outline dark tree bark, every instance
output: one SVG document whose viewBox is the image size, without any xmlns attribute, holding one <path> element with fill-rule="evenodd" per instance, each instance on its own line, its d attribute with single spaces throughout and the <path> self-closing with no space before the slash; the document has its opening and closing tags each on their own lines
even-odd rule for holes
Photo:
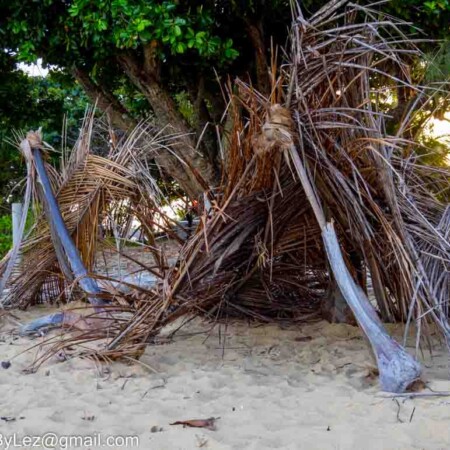
<svg viewBox="0 0 450 450">
<path fill-rule="evenodd" d="M 270 95 L 271 86 L 269 74 L 269 67 L 266 55 L 263 30 L 262 30 L 262 22 L 257 23 L 246 20 L 246 30 L 255 51 L 255 56 L 257 88 L 263 95 Z"/>
<path fill-rule="evenodd" d="M 343 296 L 336 281 L 330 273 L 331 278 L 326 295 L 322 304 L 322 314 L 325 319 L 331 323 L 345 323 L 353 325 L 357 325 L 356 320 L 347 302 Z"/>
<path fill-rule="evenodd" d="M 218 166 L 217 161 L 218 154 L 217 135 L 215 128 L 214 121 L 208 109 L 206 101 L 206 90 L 204 77 L 201 76 L 187 84 L 187 89 L 193 106 L 195 118 L 195 128 L 197 139 L 201 139 L 201 145 L 203 149 L 203 153 L 207 156 L 215 170 Z M 219 179 L 219 174 L 217 173 L 214 175 Z"/>
<path fill-rule="evenodd" d="M 205 186 L 201 179 L 205 181 L 209 186 L 213 186 L 217 180 L 214 167 L 209 158 L 205 157 L 200 150 L 196 148 L 196 143 L 192 131 L 178 110 L 175 102 L 159 80 L 159 67 L 156 61 L 154 45 L 149 44 L 144 52 L 144 59 L 142 63 L 132 54 L 123 54 L 118 57 L 118 61 L 125 73 L 135 86 L 144 94 L 152 108 L 156 118 L 161 127 L 165 127 L 165 134 L 179 133 L 183 135 L 179 142 L 172 147 L 173 155 L 170 151 L 160 152 L 155 158 L 157 163 L 170 175 L 177 180 L 191 198 L 195 198 L 205 191 Z"/>
<path fill-rule="evenodd" d="M 97 103 L 98 108 L 105 112 L 112 124 L 112 125 L 125 131 L 136 126 L 137 123 L 131 117 L 127 110 L 117 99 L 113 94 L 107 91 L 93 81 L 87 72 L 80 68 L 74 67 L 73 70 L 73 74 L 76 79 L 94 104 Z"/>
</svg>

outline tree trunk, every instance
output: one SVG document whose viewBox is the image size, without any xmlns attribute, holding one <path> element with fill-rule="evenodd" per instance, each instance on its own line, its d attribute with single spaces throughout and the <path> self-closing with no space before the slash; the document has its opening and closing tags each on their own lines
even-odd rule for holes
<svg viewBox="0 0 450 450">
<path fill-rule="evenodd" d="M 269 68 L 266 56 L 265 46 L 261 23 L 256 24 L 246 20 L 246 25 L 247 33 L 253 46 L 255 51 L 256 73 L 257 87 L 260 92 L 265 95 L 270 95 L 271 86 L 269 74 Z"/>
<path fill-rule="evenodd" d="M 325 319 L 331 323 L 346 323 L 352 325 L 358 325 L 352 311 L 344 297 L 334 277 L 330 274 L 331 278 L 326 295 L 322 305 L 322 314 Z"/>
<path fill-rule="evenodd" d="M 217 136 L 215 128 L 205 100 L 205 83 L 204 79 L 201 75 L 200 78 L 194 81 L 188 86 L 188 90 L 194 109 L 195 118 L 196 120 L 195 127 L 197 135 L 197 139 L 201 139 L 201 144 L 204 149 L 204 152 L 213 166 L 215 170 L 217 166 L 216 159 L 218 155 Z M 214 175 L 219 179 L 219 175 L 218 173 Z"/>
<path fill-rule="evenodd" d="M 191 198 L 196 198 L 206 190 L 209 186 L 213 186 L 217 180 L 213 165 L 196 147 L 196 143 L 191 130 L 178 110 L 174 101 L 167 91 L 161 85 L 158 78 L 158 71 L 155 65 L 150 50 L 145 55 L 145 63 L 141 64 L 130 54 L 121 55 L 118 60 L 125 73 L 137 88 L 145 95 L 151 106 L 158 122 L 162 127 L 166 127 L 163 132 L 168 135 L 176 133 L 183 135 L 171 147 L 172 152 L 168 150 L 160 151 L 155 157 L 156 162 L 170 175 L 179 182 L 181 186 Z"/>
<path fill-rule="evenodd" d="M 97 84 L 90 78 L 89 74 L 80 68 L 74 67 L 73 69 L 73 73 L 76 79 L 94 104 L 96 103 L 99 108 L 106 113 L 112 124 L 118 128 L 125 131 L 136 126 L 136 122 L 131 118 L 129 113 L 125 107 L 109 92 Z"/>
</svg>

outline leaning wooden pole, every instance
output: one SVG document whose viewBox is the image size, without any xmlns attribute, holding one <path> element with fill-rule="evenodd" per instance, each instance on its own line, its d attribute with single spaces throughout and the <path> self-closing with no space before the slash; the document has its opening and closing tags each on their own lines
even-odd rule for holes
<svg viewBox="0 0 450 450">
<path fill-rule="evenodd" d="M 42 155 L 40 139 L 39 133 L 29 133 L 26 140 L 22 142 L 21 147 L 25 156 L 30 159 L 36 171 L 42 194 L 42 201 L 44 204 L 44 210 L 52 232 L 52 237 L 55 247 L 59 247 L 63 251 L 74 277 L 82 289 L 87 295 L 89 301 L 97 313 L 104 313 L 104 301 L 99 297 L 102 292 L 97 283 L 94 279 L 88 276 L 88 272 L 83 262 L 63 219 L 57 200 L 53 192 L 50 180 L 47 173 Z M 83 319 L 80 315 L 68 312 L 61 312 L 39 318 L 23 326 L 21 330 L 22 334 L 27 334 L 35 332 L 41 328 L 51 326 L 73 325 L 77 322 L 82 321 L 84 326 L 87 326 L 87 320 Z"/>
<path fill-rule="evenodd" d="M 295 169 L 322 231 L 322 236 L 327 256 L 331 269 L 343 296 L 347 302 L 360 326 L 366 335 L 373 349 L 377 362 L 380 375 L 380 383 L 383 390 L 390 392 L 400 393 L 406 391 L 411 384 L 421 378 L 421 366 L 402 346 L 389 336 L 376 312 L 365 294 L 352 277 L 344 261 L 333 223 L 326 221 L 324 212 L 313 185 L 294 144 L 292 142 L 287 151 L 289 156 L 294 165 Z"/>
<path fill-rule="evenodd" d="M 88 272 L 83 262 L 63 219 L 58 203 L 52 189 L 45 167 L 40 149 L 36 148 L 32 148 L 32 153 L 35 166 L 39 181 L 42 188 L 43 196 L 49 212 L 48 220 L 53 222 L 54 227 L 75 278 L 83 290 L 88 296 L 90 303 L 95 307 L 103 305 L 103 301 L 96 297 L 102 293 L 95 280 L 88 276 Z"/>
</svg>

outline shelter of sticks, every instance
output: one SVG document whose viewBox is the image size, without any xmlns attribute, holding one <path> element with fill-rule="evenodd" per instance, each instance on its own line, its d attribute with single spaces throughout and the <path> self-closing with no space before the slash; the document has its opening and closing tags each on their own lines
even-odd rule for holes
<svg viewBox="0 0 450 450">
<path fill-rule="evenodd" d="M 283 65 L 272 68 L 272 93 L 267 99 L 239 79 L 230 89 L 227 132 L 223 136 L 222 183 L 206 192 L 199 227 L 183 247 L 176 266 L 169 268 L 151 232 L 154 214 L 160 211 L 161 195 L 149 173 L 153 152 L 170 151 L 170 140 L 154 134 L 145 123 L 118 143 L 113 136 L 108 156 L 97 156 L 91 142 L 93 117 L 88 115 L 78 142 L 60 173 L 47 164 L 61 213 L 86 266 L 90 272 L 98 240 L 97 225 L 112 203 L 118 203 L 141 222 L 155 257 L 155 267 L 140 266 L 160 279 L 153 287 L 128 285 L 126 291 L 100 282 L 106 307 L 90 317 L 97 318 L 96 326 L 71 327 L 49 351 L 54 352 L 69 345 L 107 338 L 105 347 L 80 352 L 93 352 L 105 358 L 139 354 L 163 326 L 182 316 L 204 315 L 212 319 L 247 316 L 262 321 L 282 320 L 300 322 L 325 317 L 337 320 L 351 320 L 354 314 L 371 341 L 380 366 L 392 360 L 385 342 L 373 342 L 369 333 L 381 334 L 381 323 L 372 311 L 385 321 L 415 322 L 419 334 L 435 323 L 450 345 L 450 208 L 445 199 L 449 191 L 449 170 L 421 164 L 417 141 L 410 131 L 416 105 L 411 105 L 391 136 L 387 131 L 388 116 L 383 110 L 382 93 L 372 86 L 374 79 L 416 90 L 423 110 L 439 89 L 413 84 L 408 71 L 411 56 L 419 53 L 412 39 L 404 33 L 408 25 L 381 15 L 378 10 L 336 0 L 306 20 L 299 8 L 294 8 L 294 19 Z M 9 307 L 25 307 L 46 297 L 52 300 L 72 293 L 74 277 L 55 243 L 47 214 L 41 213 L 27 238 L 20 245 L 21 258 L 14 258 L 14 252 L 2 261 L 1 272 L 12 271 L 3 305 Z M 393 388 L 386 379 L 399 376 L 395 369 L 386 376 L 384 386 L 391 390 L 404 390 L 420 373 L 410 360 L 413 375 Z M 373 302 L 367 301 L 368 278 L 373 286 Z M 44 204 L 41 191 L 37 191 L 38 204 Z M 407 360 L 403 355 L 397 368 Z M 391 74 L 402 73 L 401 80 Z"/>
</svg>

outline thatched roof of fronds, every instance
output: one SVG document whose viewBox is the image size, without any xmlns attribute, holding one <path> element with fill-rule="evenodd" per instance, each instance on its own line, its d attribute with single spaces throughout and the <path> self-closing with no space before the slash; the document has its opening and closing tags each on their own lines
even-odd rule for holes
<svg viewBox="0 0 450 450">
<path fill-rule="evenodd" d="M 377 308 L 382 318 L 391 321 L 417 322 L 419 332 L 435 322 L 450 343 L 450 208 L 441 194 L 449 189 L 449 170 L 422 165 L 416 151 L 419 145 L 408 131 L 414 115 L 406 111 L 393 136 L 386 133 L 388 120 L 372 82 L 376 78 L 417 91 L 423 109 L 435 90 L 414 84 L 409 75 L 410 58 L 419 52 L 408 35 L 409 25 L 384 16 L 378 10 L 342 1 L 333 1 L 307 20 L 296 7 L 290 39 L 282 66 L 273 71 L 273 89 L 269 98 L 260 95 L 253 88 L 238 80 L 230 100 L 231 130 L 225 139 L 228 143 L 223 169 L 223 184 L 209 193 L 212 210 L 204 212 L 197 232 L 184 246 L 177 264 L 153 290 L 147 291 L 132 317 L 110 341 L 102 355 L 110 357 L 138 352 L 161 327 L 186 313 L 206 315 L 210 317 L 248 316 L 263 320 L 309 320 L 319 316 L 330 278 L 319 227 L 308 198 L 298 179 L 295 158 L 302 161 L 318 202 L 329 220 L 333 220 L 348 267 L 364 290 L 367 272 L 371 276 Z M 74 231 L 77 225 L 66 210 L 67 220 Z M 86 339 L 105 337 L 91 332 Z M 127 186 L 118 182 L 127 196 Z M 128 170 L 127 161 L 122 159 L 124 170 Z M 13 294 L 17 299 L 18 287 L 14 287 Z M 21 277 L 31 278 L 30 272 Z"/>
</svg>

